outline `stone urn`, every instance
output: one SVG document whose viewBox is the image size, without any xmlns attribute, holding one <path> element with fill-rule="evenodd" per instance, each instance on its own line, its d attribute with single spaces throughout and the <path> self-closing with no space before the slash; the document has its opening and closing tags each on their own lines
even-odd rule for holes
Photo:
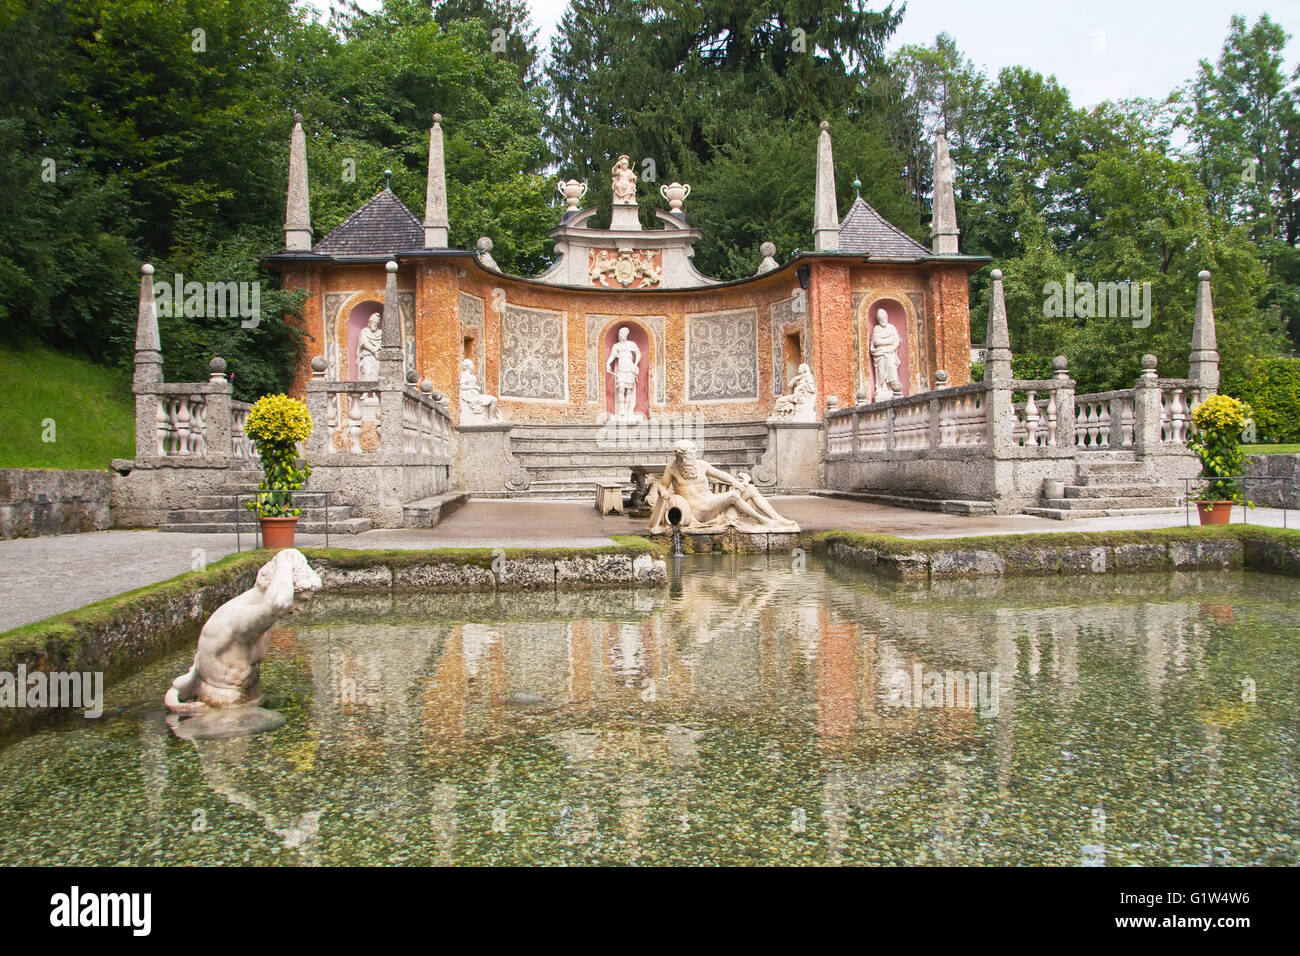
<svg viewBox="0 0 1300 956">
<path fill-rule="evenodd" d="M 579 207 L 579 203 L 587 191 L 587 184 L 574 179 L 557 184 L 557 190 L 564 199 L 566 204 L 566 212 L 576 211 Z"/>
<path fill-rule="evenodd" d="M 670 211 L 676 213 L 681 211 L 683 203 L 690 194 L 691 188 L 689 184 L 674 182 L 670 184 L 661 186 L 660 191 L 664 199 L 669 203 Z"/>
</svg>

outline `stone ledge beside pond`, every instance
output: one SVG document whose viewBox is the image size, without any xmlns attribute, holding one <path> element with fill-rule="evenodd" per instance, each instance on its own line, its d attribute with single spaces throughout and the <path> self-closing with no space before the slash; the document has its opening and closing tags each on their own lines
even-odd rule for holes
<svg viewBox="0 0 1300 956">
<path fill-rule="evenodd" d="M 659 547 L 643 538 L 630 537 L 611 547 L 587 549 L 449 549 L 438 551 L 358 551 L 342 549 L 304 549 L 304 553 L 321 576 L 325 591 L 415 590 L 441 592 L 504 591 L 610 587 L 662 587 L 668 584 L 668 571 Z"/>
<path fill-rule="evenodd" d="M 1300 532 L 1239 525 L 1225 528 L 1180 528 L 1130 532 L 1054 533 L 911 541 L 883 535 L 831 531 L 811 536 L 810 549 L 846 565 L 868 568 L 895 580 L 939 579 L 1002 576 L 1035 576 L 1242 568 L 1300 575 Z"/>
</svg>

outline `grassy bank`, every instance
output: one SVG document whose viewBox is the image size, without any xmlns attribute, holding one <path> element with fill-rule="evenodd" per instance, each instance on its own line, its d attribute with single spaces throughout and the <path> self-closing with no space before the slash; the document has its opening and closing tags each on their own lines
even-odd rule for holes
<svg viewBox="0 0 1300 956">
<path fill-rule="evenodd" d="M 4 407 L 6 420 L 0 432 L 0 468 L 108 469 L 113 458 L 132 458 L 134 446 L 134 404 L 129 373 L 38 347 L 20 350 L 0 345 L 0 407 Z"/>
</svg>

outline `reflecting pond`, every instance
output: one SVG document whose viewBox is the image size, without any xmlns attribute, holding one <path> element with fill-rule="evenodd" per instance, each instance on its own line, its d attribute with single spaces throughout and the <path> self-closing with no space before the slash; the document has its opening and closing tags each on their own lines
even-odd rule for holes
<svg viewBox="0 0 1300 956">
<path fill-rule="evenodd" d="M 288 718 L 276 732 L 225 741 L 185 741 L 170 733 L 160 700 L 171 679 L 190 665 L 189 645 L 107 688 L 105 716 L 39 732 L 0 748 L 0 863 L 501 864 L 1300 864 L 1297 686 L 1300 681 L 1300 596 L 1289 578 L 1244 572 L 905 584 L 782 556 L 699 556 L 680 560 L 670 590 L 489 594 L 322 595 L 275 630 L 263 674 L 264 704 Z"/>
</svg>

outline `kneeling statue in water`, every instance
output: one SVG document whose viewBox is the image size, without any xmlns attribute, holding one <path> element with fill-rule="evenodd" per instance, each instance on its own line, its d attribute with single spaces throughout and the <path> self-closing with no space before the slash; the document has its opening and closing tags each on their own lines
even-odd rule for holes
<svg viewBox="0 0 1300 956">
<path fill-rule="evenodd" d="M 680 441 L 674 447 L 674 458 L 651 490 L 655 497 L 649 529 L 652 533 L 666 533 L 675 525 L 683 531 L 714 532 L 731 527 L 745 533 L 796 532 L 800 529 L 795 522 L 780 515 L 762 495 L 744 472 L 733 476 L 714 467 L 699 457 L 692 441 Z M 726 490 L 713 491 L 715 483 Z"/>
<path fill-rule="evenodd" d="M 254 587 L 225 603 L 214 612 L 202 628 L 193 665 L 189 671 L 175 680 L 165 696 L 166 707 L 174 713 L 185 715 L 202 714 L 210 708 L 228 708 L 245 705 L 256 706 L 260 700 L 260 664 L 268 650 L 271 628 L 278 619 L 321 587 L 321 580 L 300 551 L 291 548 L 282 550 L 259 570 Z"/>
</svg>

